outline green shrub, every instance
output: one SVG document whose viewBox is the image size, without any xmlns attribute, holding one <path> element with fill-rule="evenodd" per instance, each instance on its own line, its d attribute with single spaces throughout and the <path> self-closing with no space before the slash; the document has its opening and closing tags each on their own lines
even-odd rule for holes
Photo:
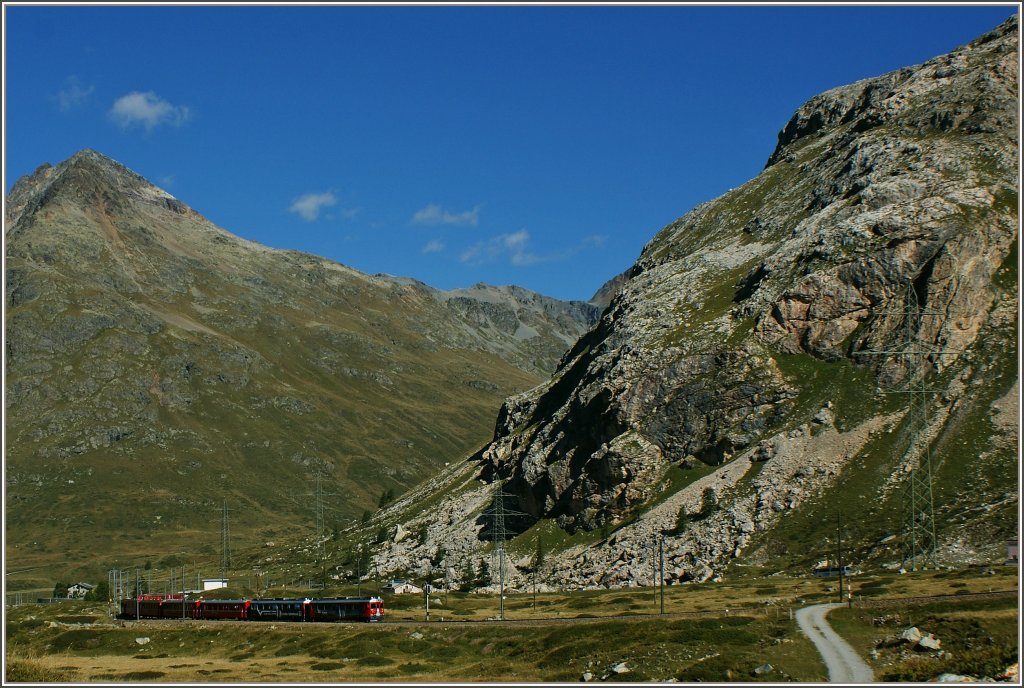
<svg viewBox="0 0 1024 688">
<path fill-rule="evenodd" d="M 369 655 L 358 659 L 356 663 L 363 666 L 387 666 L 391 665 L 395 662 L 389 658 L 383 657 L 376 655 Z"/>
<path fill-rule="evenodd" d="M 345 668 L 346 664 L 339 662 L 321 662 L 310 665 L 310 669 L 316 671 L 326 671 L 339 670 Z"/>
</svg>

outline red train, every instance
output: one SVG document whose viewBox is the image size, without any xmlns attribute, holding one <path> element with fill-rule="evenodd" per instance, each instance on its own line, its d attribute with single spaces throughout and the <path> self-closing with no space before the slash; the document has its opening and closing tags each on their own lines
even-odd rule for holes
<svg viewBox="0 0 1024 688">
<path fill-rule="evenodd" d="M 356 598 L 330 598 L 326 599 L 292 598 L 217 600 L 198 599 L 190 601 L 179 596 L 142 595 L 137 599 L 125 599 L 121 601 L 121 617 L 129 619 L 172 618 L 205 620 L 222 619 L 262 621 L 299 621 L 308 622 L 361 621 L 370 622 L 383 620 L 384 614 L 383 601 L 380 597 Z"/>
</svg>

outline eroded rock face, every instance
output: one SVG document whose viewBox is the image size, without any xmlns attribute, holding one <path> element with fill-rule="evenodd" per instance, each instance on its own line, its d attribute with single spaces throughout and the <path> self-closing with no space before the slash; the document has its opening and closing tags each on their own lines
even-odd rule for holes
<svg viewBox="0 0 1024 688">
<path fill-rule="evenodd" d="M 506 489 L 519 497 L 521 508 L 535 518 L 554 518 L 569 531 L 623 522 L 657 490 L 670 466 L 717 465 L 771 437 L 788 424 L 806 381 L 784 375 L 775 363 L 780 354 L 805 354 L 824 361 L 850 360 L 873 369 L 880 385 L 894 384 L 926 370 L 908 370 L 904 357 L 862 354 L 902 349 L 908 336 L 933 350 L 964 351 L 973 343 L 993 304 L 992 275 L 1007 258 L 1017 234 L 1017 39 L 1015 19 L 966 47 L 922 65 L 829 91 L 803 105 L 779 135 L 779 143 L 762 174 L 744 186 L 697 208 L 661 231 L 647 247 L 597 325 L 564 357 L 551 382 L 505 402 L 491 444 L 479 454 L 487 476 L 507 479 Z M 932 356 L 928 367 L 938 371 L 956 360 L 954 356 Z M 778 511 L 793 508 L 800 496 L 778 500 Z"/>
</svg>

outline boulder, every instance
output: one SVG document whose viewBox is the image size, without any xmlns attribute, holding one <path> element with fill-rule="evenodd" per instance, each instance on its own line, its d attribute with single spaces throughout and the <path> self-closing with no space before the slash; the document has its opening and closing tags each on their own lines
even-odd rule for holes
<svg viewBox="0 0 1024 688">
<path fill-rule="evenodd" d="M 822 407 L 813 419 L 813 422 L 820 425 L 830 425 L 834 423 L 834 416 L 830 408 L 826 407 Z"/>
<path fill-rule="evenodd" d="M 900 639 L 913 644 L 917 644 L 923 636 L 920 630 L 916 627 L 911 627 L 904 630 L 901 634 Z"/>
<path fill-rule="evenodd" d="M 1014 662 L 1001 674 L 995 676 L 996 680 L 1005 681 L 1017 681 L 1019 677 L 1019 662 Z"/>
<path fill-rule="evenodd" d="M 618 662 L 610 667 L 605 674 L 603 678 L 607 678 L 613 675 L 617 675 L 631 672 L 625 662 Z"/>
</svg>

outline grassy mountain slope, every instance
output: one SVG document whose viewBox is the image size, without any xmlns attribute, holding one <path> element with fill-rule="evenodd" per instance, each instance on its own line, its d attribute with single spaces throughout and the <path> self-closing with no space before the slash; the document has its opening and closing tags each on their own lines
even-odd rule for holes
<svg viewBox="0 0 1024 688">
<path fill-rule="evenodd" d="M 6 272 L 6 422 L 7 550 L 9 569 L 50 564 L 95 568 L 132 553 L 219 558 L 222 504 L 227 500 L 234 546 L 314 530 L 316 475 L 329 502 L 325 527 L 340 525 L 374 507 L 385 489 L 400 493 L 451 459 L 480 447 L 492 431 L 494 414 L 505 395 L 533 386 L 598 315 L 593 305 L 562 302 L 508 287 L 480 288 L 489 298 L 440 292 L 416 281 L 366 275 L 331 261 L 295 252 L 272 250 L 229 234 L 126 168 L 92 151 L 83 151 L 56 167 L 45 166 L 18 182 L 8 198 Z"/>
</svg>

